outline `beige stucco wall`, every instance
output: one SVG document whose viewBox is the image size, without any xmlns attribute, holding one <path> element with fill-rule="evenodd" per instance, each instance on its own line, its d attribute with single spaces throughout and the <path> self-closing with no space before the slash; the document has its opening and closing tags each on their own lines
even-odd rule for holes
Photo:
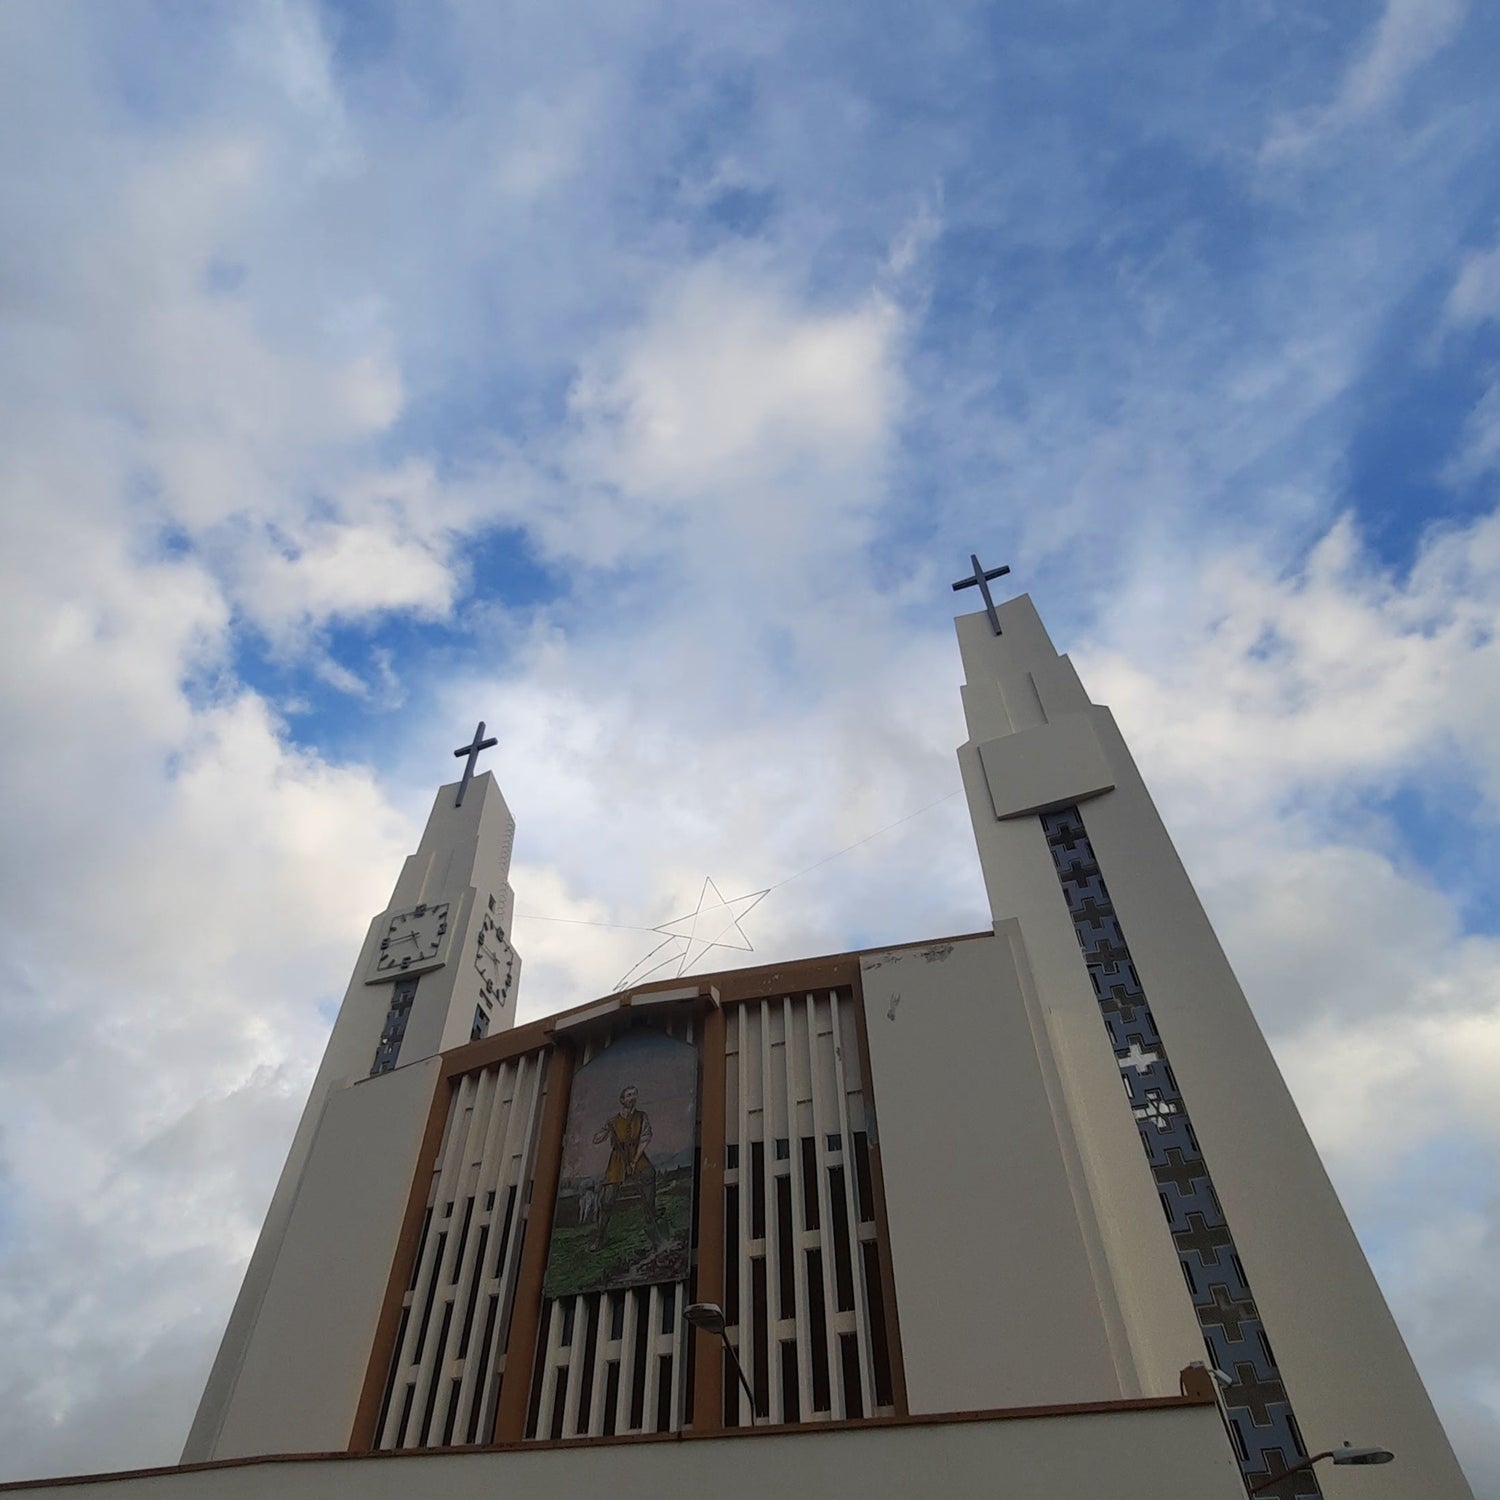
<svg viewBox="0 0 1500 1500">
<path fill-rule="evenodd" d="M 1120 1316 L 1112 1288 L 1089 1253 L 1099 1234 L 1077 1186 L 1076 1147 L 1058 1117 L 1035 1040 L 1009 935 L 865 955 L 862 982 L 908 1399 L 913 1413 L 1100 1400 L 1140 1394 L 1131 1369 L 1121 1370 L 1115 1347 Z M 1177 1341 L 1171 1375 L 1154 1394 L 1176 1394 L 1178 1370 L 1201 1353 L 1193 1325 Z"/>
<path fill-rule="evenodd" d="M 14 1497 L 78 1496 L 78 1500 L 336 1500 L 546 1500 L 565 1495 L 617 1500 L 669 1500 L 673 1497 L 711 1496 L 718 1500 L 765 1500 L 769 1496 L 814 1496 L 831 1500 L 913 1500 L 934 1495 L 956 1500 L 1041 1496 L 1054 1500 L 1165 1500 L 1244 1500 L 1215 1409 L 1199 1406 L 1090 1415 L 688 1440 L 640 1441 L 546 1450 L 280 1463 L 88 1482 L 61 1491 L 45 1486 L 0 1487 Z"/>
</svg>

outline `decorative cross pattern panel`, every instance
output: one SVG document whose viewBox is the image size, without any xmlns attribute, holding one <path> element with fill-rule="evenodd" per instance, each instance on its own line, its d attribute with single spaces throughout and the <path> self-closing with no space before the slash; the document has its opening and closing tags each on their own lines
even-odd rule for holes
<svg viewBox="0 0 1500 1500">
<path fill-rule="evenodd" d="M 1232 1377 L 1223 1394 L 1227 1423 L 1247 1485 L 1265 1481 L 1308 1456 L 1206 1163 L 1076 805 L 1040 817 L 1136 1122 L 1160 1195 L 1213 1367 Z M 1265 1491 L 1281 1500 L 1318 1500 L 1322 1493 L 1313 1473 L 1304 1469 Z"/>
<path fill-rule="evenodd" d="M 386 1020 L 383 1026 L 369 1076 L 376 1076 L 395 1069 L 418 984 L 416 977 L 399 980 L 393 987 Z"/>
</svg>

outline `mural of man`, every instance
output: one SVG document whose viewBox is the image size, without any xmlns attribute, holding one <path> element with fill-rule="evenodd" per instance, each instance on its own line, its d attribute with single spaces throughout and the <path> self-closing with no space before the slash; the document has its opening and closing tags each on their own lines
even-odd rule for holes
<svg viewBox="0 0 1500 1500">
<path fill-rule="evenodd" d="M 634 1084 L 623 1087 L 619 1096 L 620 1112 L 605 1122 L 592 1136 L 594 1145 L 609 1143 L 610 1155 L 598 1193 L 597 1228 L 589 1249 L 596 1251 L 603 1249 L 610 1217 L 621 1189 L 633 1184 L 639 1193 L 645 1230 L 652 1246 L 659 1249 L 663 1242 L 663 1229 L 656 1212 L 656 1172 L 645 1151 L 653 1137 L 649 1116 L 638 1107 L 639 1091 Z"/>
</svg>

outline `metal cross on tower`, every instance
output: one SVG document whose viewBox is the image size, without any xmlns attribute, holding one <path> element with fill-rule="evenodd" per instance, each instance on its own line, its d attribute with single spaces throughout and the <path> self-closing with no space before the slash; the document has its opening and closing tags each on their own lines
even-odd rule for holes
<svg viewBox="0 0 1500 1500">
<path fill-rule="evenodd" d="M 993 599 L 988 586 L 989 582 L 1010 572 L 1010 565 L 988 570 L 982 568 L 977 555 L 971 554 L 971 560 L 973 575 L 952 583 L 952 589 L 957 591 L 970 586 L 978 586 L 983 597 L 989 621 L 996 636 L 1002 634 Z"/>
<path fill-rule="evenodd" d="M 468 757 L 455 800 L 455 807 L 460 807 L 471 778 L 479 752 L 494 746 L 498 743 L 496 737 L 484 738 L 485 722 L 480 720 L 471 743 L 452 752 L 455 757 Z"/>
</svg>

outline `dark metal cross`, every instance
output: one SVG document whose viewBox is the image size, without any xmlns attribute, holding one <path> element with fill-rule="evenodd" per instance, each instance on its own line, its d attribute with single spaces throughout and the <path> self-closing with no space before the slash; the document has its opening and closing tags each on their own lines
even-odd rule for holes
<svg viewBox="0 0 1500 1500">
<path fill-rule="evenodd" d="M 484 739 L 485 721 L 480 721 L 471 743 L 454 751 L 454 757 L 468 757 L 455 800 L 455 807 L 460 807 L 471 778 L 479 752 L 492 747 L 499 743 L 495 737 Z"/>
<path fill-rule="evenodd" d="M 993 599 L 988 586 L 990 581 L 1009 573 L 1011 569 L 1008 565 L 986 571 L 982 568 L 977 555 L 971 554 L 971 562 L 973 569 L 973 575 L 953 583 L 952 588 L 956 591 L 975 585 L 979 587 L 994 634 L 998 636 L 1002 633 Z"/>
</svg>

